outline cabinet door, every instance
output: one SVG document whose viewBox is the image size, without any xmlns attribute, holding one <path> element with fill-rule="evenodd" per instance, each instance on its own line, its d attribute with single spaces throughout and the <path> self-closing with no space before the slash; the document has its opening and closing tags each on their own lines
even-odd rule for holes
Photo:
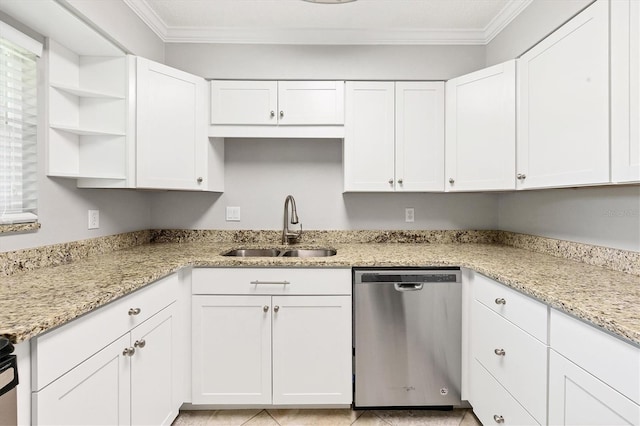
<svg viewBox="0 0 640 426">
<path fill-rule="evenodd" d="M 197 404 L 271 404 L 271 296 L 194 296 L 192 300 L 193 327 L 192 332 L 193 345 L 192 358 L 192 403 Z"/>
<path fill-rule="evenodd" d="M 604 183 L 609 181 L 609 36 L 608 13 L 609 1 L 597 1 L 529 51 L 520 58 L 518 64 L 519 98 L 517 156 L 517 173 L 525 176 L 516 182 L 519 189 L 542 187 L 555 187 Z"/>
<path fill-rule="evenodd" d="M 551 350 L 549 360 L 549 424 L 556 425 L 640 425 L 640 406 L 636 404 L 609 386 L 553 350 Z"/>
<path fill-rule="evenodd" d="M 283 125 L 340 125 L 344 123 L 344 81 L 279 81 L 278 86 L 278 124 Z"/>
<path fill-rule="evenodd" d="M 350 404 L 352 400 L 351 311 L 351 298 L 347 296 L 273 296 L 273 404 Z"/>
<path fill-rule="evenodd" d="M 174 380 L 174 368 L 177 368 L 175 359 L 177 338 L 174 334 L 174 303 L 131 331 L 131 341 L 135 351 L 131 359 L 131 424 L 136 425 L 170 425 L 179 412 L 174 403 L 173 393 L 178 387 Z"/>
<path fill-rule="evenodd" d="M 509 61 L 483 70 L 450 80 L 446 84 L 447 100 L 446 98 L 447 118 L 445 187 L 447 191 L 500 190 L 515 189 L 516 107 L 515 61 Z"/>
<path fill-rule="evenodd" d="M 279 122 L 277 118 L 278 102 L 278 83 L 274 81 L 211 81 L 211 124 L 232 125 L 275 125 Z"/>
<path fill-rule="evenodd" d="M 208 139 L 206 133 L 205 116 L 205 80 L 201 78 L 143 58 L 137 58 L 137 138 L 136 143 L 137 187 L 144 188 L 198 190 L 206 187 L 205 177 Z"/>
<path fill-rule="evenodd" d="M 640 181 L 640 2 L 632 0 L 616 0 L 611 3 L 611 91 L 611 138 L 611 182 L 635 182 Z"/>
<path fill-rule="evenodd" d="M 344 143 L 344 192 L 355 191 L 393 191 L 395 179 L 394 168 L 394 137 L 395 129 L 394 82 L 346 82 L 346 89 L 345 136 Z"/>
<path fill-rule="evenodd" d="M 122 354 L 123 349 L 130 346 L 129 334 L 126 334 L 56 380 L 38 392 L 33 393 L 34 424 L 49 425 L 125 425 L 130 424 L 130 391 L 129 384 L 130 370 L 129 359 Z"/>
<path fill-rule="evenodd" d="M 444 82 L 398 82 L 395 89 L 395 191 L 443 191 L 444 173 Z"/>
</svg>

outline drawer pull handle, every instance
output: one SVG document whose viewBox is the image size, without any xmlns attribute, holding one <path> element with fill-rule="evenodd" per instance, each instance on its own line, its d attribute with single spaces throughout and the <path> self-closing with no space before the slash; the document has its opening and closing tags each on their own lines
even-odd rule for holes
<svg viewBox="0 0 640 426">
<path fill-rule="evenodd" d="M 277 304 L 275 307 L 274 305 L 274 312 L 278 312 L 280 308 Z"/>
<path fill-rule="evenodd" d="M 133 316 L 140 314 L 141 310 L 140 308 L 130 308 L 128 312 L 128 315 Z"/>
<path fill-rule="evenodd" d="M 130 357 L 134 355 L 135 353 L 135 349 L 132 347 L 128 347 L 124 349 L 122 353 L 124 357 L 125 356 L 129 356 Z"/>
<path fill-rule="evenodd" d="M 494 415 L 493 417 L 495 422 L 501 424 L 499 423 L 504 423 L 504 417 L 500 415 Z"/>
<path fill-rule="evenodd" d="M 495 349 L 494 352 L 496 355 L 501 356 L 505 356 L 506 354 L 505 350 L 503 349 Z"/>
<path fill-rule="evenodd" d="M 143 339 L 139 339 L 141 340 L 136 340 L 134 344 L 134 347 L 139 348 L 144 348 L 146 344 L 146 341 Z"/>
<path fill-rule="evenodd" d="M 496 298 L 495 301 L 495 303 L 499 305 L 502 304 L 500 305 L 504 305 L 506 304 L 506 300 L 503 298 Z"/>
<path fill-rule="evenodd" d="M 266 284 L 271 284 L 288 285 L 291 283 L 290 282 L 285 280 L 283 281 L 264 281 L 257 280 L 249 282 L 253 285 Z"/>
<path fill-rule="evenodd" d="M 268 312 L 269 308 L 268 304 L 267 306 L 266 304 L 264 307 L 263 305 L 263 310 L 264 312 Z"/>
</svg>

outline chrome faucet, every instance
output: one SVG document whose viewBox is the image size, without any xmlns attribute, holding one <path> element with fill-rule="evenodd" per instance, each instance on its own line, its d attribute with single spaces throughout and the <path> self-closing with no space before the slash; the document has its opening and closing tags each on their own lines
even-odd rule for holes
<svg viewBox="0 0 640 426">
<path fill-rule="evenodd" d="M 297 232 L 291 232 L 288 227 L 289 223 L 294 224 L 298 224 L 299 220 L 298 216 L 294 197 L 292 195 L 288 195 L 285 200 L 284 207 L 284 221 L 282 237 L 282 244 L 288 244 L 295 243 L 299 241 L 302 235 L 302 226 L 300 223 L 300 230 Z M 289 202 L 291 205 L 291 218 L 289 222 L 288 206 Z"/>
</svg>

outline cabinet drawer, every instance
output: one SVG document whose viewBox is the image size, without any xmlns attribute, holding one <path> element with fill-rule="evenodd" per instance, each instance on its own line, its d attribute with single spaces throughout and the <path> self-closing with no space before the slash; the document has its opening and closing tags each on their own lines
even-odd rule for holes
<svg viewBox="0 0 640 426">
<path fill-rule="evenodd" d="M 532 425 L 539 424 L 487 371 L 479 362 L 475 361 L 472 363 L 471 380 L 472 404 L 474 413 L 483 425 L 493 425 L 497 424 L 501 417 L 503 421 L 499 424 L 510 425 Z"/>
<path fill-rule="evenodd" d="M 294 268 L 194 268 L 192 275 L 192 294 L 232 294 L 241 295 L 246 294 L 267 295 L 271 294 L 278 295 L 351 295 L 351 269 L 316 269 Z"/>
<path fill-rule="evenodd" d="M 132 293 L 67 324 L 53 330 L 36 338 L 31 347 L 35 354 L 32 358 L 33 380 L 32 386 L 35 391 L 40 389 L 103 348 L 177 299 L 179 282 L 178 274 L 173 274 Z M 129 309 L 139 309 L 139 313 L 135 315 L 129 315 Z"/>
<path fill-rule="evenodd" d="M 552 308 L 550 320 L 550 344 L 553 349 L 618 391 L 636 403 L 640 405 L 640 349 L 578 320 L 556 310 Z"/>
<path fill-rule="evenodd" d="M 547 343 L 548 306 L 544 304 L 494 281 L 482 275 L 475 273 L 473 280 L 473 290 L 474 298 L 487 307 L 544 343 Z"/>
<path fill-rule="evenodd" d="M 486 368 L 492 376 L 541 423 L 546 423 L 546 395 L 547 347 L 526 333 L 475 300 L 472 315 L 473 319 L 472 356 Z M 500 351 L 504 351 L 504 355 L 500 355 Z"/>
</svg>

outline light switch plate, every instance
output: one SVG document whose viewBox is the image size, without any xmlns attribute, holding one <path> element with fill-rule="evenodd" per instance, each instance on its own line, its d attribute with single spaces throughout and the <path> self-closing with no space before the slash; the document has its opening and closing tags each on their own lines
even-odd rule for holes
<svg viewBox="0 0 640 426">
<path fill-rule="evenodd" d="M 239 223 L 241 216 L 241 211 L 239 206 L 227 206 L 226 209 L 226 221 L 238 221 Z"/>
</svg>

